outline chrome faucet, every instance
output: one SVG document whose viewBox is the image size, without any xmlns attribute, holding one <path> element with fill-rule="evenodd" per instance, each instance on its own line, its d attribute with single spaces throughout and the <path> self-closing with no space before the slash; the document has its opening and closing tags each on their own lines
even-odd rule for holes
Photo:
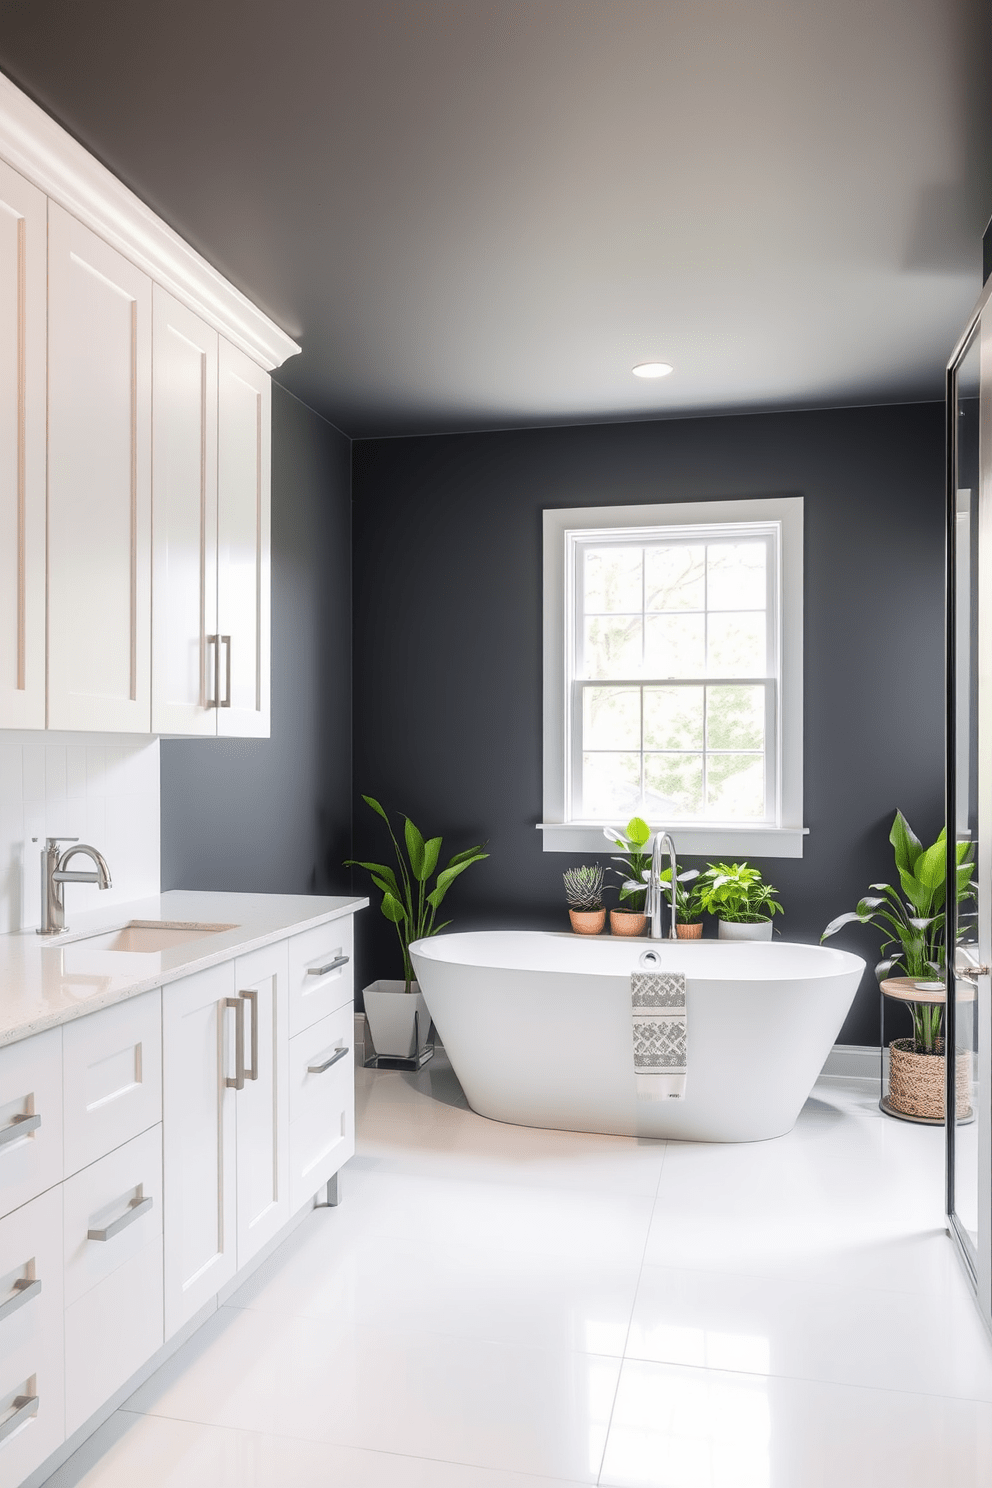
<svg viewBox="0 0 992 1488">
<path fill-rule="evenodd" d="M 61 934 L 66 928 L 64 921 L 64 894 L 62 886 L 66 882 L 95 883 L 101 890 L 111 888 L 111 874 L 105 859 L 94 847 L 78 843 L 78 838 L 48 837 L 41 853 L 41 924 L 36 933 L 44 936 Z M 86 854 L 95 865 L 95 871 L 70 871 L 66 866 L 77 854 Z M 75 844 L 60 854 L 58 845 L 61 841 Z"/>
<path fill-rule="evenodd" d="M 648 909 L 650 916 L 650 939 L 662 939 L 661 922 L 661 911 L 663 895 L 663 887 L 661 877 L 662 854 L 667 851 L 669 857 L 671 884 L 671 909 L 669 938 L 676 939 L 676 901 L 677 863 L 673 839 L 668 832 L 655 834 L 652 850 L 652 860 L 648 888 Z"/>
</svg>

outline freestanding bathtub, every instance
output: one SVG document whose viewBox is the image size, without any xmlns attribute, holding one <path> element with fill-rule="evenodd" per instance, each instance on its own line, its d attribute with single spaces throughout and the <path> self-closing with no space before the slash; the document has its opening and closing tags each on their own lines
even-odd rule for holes
<svg viewBox="0 0 992 1488">
<path fill-rule="evenodd" d="M 489 1118 L 528 1126 L 654 1138 L 728 1142 L 764 1140 L 790 1131 L 835 1041 L 858 986 L 865 962 L 842 950 L 805 944 L 597 938 L 542 932 L 478 932 L 444 935 L 414 943 L 410 948 L 419 983 L 441 1040 L 473 1110 Z M 629 977 L 646 951 L 658 953 L 654 969 L 686 973 L 688 1072 L 684 1100 L 665 1102 L 638 1099 L 633 1068 Z"/>
</svg>

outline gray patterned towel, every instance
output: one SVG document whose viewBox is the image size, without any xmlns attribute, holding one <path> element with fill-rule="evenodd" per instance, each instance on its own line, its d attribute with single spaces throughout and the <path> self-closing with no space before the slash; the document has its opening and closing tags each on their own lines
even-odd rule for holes
<svg viewBox="0 0 992 1488">
<path fill-rule="evenodd" d="M 684 973 L 634 972 L 631 976 L 631 992 L 634 1066 L 638 1097 L 648 1100 L 684 1099 L 687 1065 L 686 981 Z"/>
</svg>

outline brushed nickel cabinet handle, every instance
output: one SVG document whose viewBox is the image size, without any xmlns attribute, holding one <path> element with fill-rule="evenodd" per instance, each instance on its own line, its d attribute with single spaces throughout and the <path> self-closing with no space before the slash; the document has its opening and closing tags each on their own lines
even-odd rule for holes
<svg viewBox="0 0 992 1488">
<path fill-rule="evenodd" d="M 330 1057 L 320 1064 L 314 1064 L 308 1065 L 308 1073 L 321 1074 L 327 1070 L 348 1054 L 350 1050 L 347 1046 L 336 1050 Z"/>
<path fill-rule="evenodd" d="M 133 1200 L 123 1214 L 103 1229 L 88 1229 L 87 1238 L 94 1241 L 105 1242 L 110 1240 L 127 1228 L 153 1207 L 153 1199 L 151 1196 Z"/>
<path fill-rule="evenodd" d="M 330 972 L 343 966 L 349 962 L 350 957 L 342 954 L 337 956 L 329 962 L 316 967 L 307 967 L 307 975 L 322 976 Z"/>
<path fill-rule="evenodd" d="M 245 1083 L 244 1043 L 244 1012 L 245 1004 L 242 998 L 225 998 L 224 1005 L 235 1010 L 235 1030 L 236 1072 L 233 1078 L 229 1076 L 225 1077 L 225 1085 L 236 1090 L 243 1090 Z"/>
<path fill-rule="evenodd" d="M 18 1140 L 26 1134 L 41 1127 L 41 1116 L 39 1112 L 31 1115 L 19 1115 L 14 1117 L 11 1123 L 0 1131 L 0 1147 L 4 1146 Z"/>
<path fill-rule="evenodd" d="M 214 646 L 213 671 L 213 695 L 207 698 L 205 704 L 206 708 L 215 708 L 219 707 L 220 691 L 220 657 L 219 636 L 215 634 L 208 634 L 205 638 L 207 647 Z M 209 676 L 210 667 L 208 659 L 207 670 Z"/>
<path fill-rule="evenodd" d="M 42 1288 L 42 1283 L 40 1279 L 29 1280 L 21 1279 L 14 1283 L 14 1295 L 8 1298 L 0 1307 L 0 1321 L 4 1320 L 20 1309 L 24 1305 L 39 1294 Z"/>
<path fill-rule="evenodd" d="M 28 1418 L 37 1414 L 39 1407 L 39 1395 L 18 1396 L 13 1400 L 14 1411 L 0 1426 L 0 1444 L 29 1419 Z"/>
<path fill-rule="evenodd" d="M 251 1033 L 250 1037 L 251 1051 L 251 1059 L 250 1068 L 245 1072 L 245 1079 L 257 1081 L 259 1077 L 258 1038 L 258 993 L 256 989 L 239 992 L 239 998 L 250 1004 L 251 1010 Z"/>
<path fill-rule="evenodd" d="M 231 708 L 231 635 L 220 635 L 219 640 L 226 648 L 226 677 L 225 696 L 223 700 L 218 702 L 218 706 L 222 708 Z M 218 649 L 218 699 L 219 697 L 219 647 Z"/>
</svg>

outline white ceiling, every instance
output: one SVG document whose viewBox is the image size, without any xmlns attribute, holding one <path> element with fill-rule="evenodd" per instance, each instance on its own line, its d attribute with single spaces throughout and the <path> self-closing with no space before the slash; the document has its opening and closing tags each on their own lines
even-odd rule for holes
<svg viewBox="0 0 992 1488">
<path fill-rule="evenodd" d="M 0 65 L 303 344 L 278 378 L 353 436 L 637 417 L 732 409 L 834 405 L 942 397 L 944 364 L 980 287 L 981 235 L 992 206 L 992 134 L 987 99 L 992 30 L 980 0 L 363 0 L 81 0 L 0 3 Z M 675 374 L 657 383 L 632 378 L 632 364 L 655 357 L 674 363 Z"/>
</svg>

